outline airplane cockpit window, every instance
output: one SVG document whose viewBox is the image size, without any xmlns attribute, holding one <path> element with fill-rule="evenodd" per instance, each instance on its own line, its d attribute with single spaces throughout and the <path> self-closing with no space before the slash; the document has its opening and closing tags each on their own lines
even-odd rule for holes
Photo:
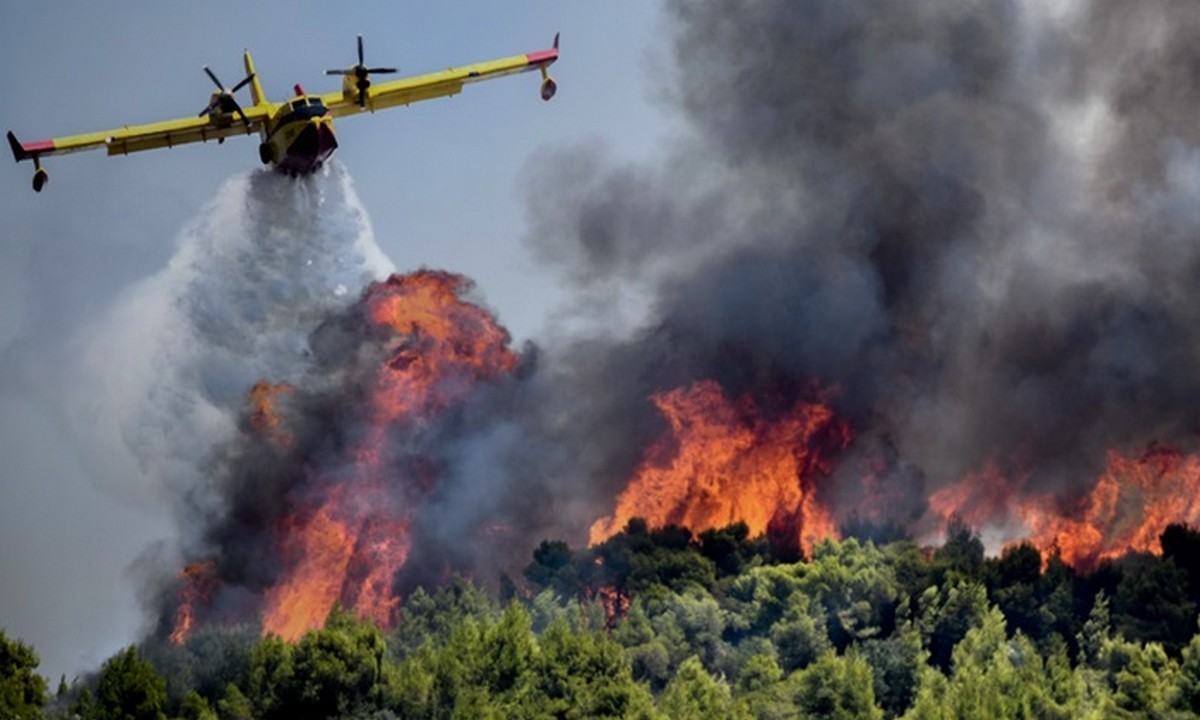
<svg viewBox="0 0 1200 720">
<path fill-rule="evenodd" d="M 328 110 L 319 97 L 300 97 L 289 102 L 289 112 L 287 116 L 288 120 L 304 120 L 323 117 L 328 113 Z"/>
</svg>

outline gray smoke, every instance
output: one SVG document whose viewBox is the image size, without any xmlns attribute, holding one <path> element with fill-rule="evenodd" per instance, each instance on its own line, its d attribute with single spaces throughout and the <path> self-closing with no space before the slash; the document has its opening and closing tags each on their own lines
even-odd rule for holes
<svg viewBox="0 0 1200 720">
<path fill-rule="evenodd" d="M 900 498 L 890 519 L 913 525 L 928 493 L 993 460 L 1006 472 L 1031 472 L 1029 489 L 1055 492 L 1064 506 L 1093 481 L 1109 447 L 1137 451 L 1156 441 L 1191 447 L 1200 421 L 1200 306 L 1196 301 L 1200 267 L 1199 50 L 1195 42 L 1200 5 L 1172 0 L 1058 4 L 994 0 L 888 3 L 859 0 L 758 0 L 744 3 L 669 0 L 675 70 L 650 91 L 670 97 L 687 128 L 656 164 L 618 165 L 591 148 L 566 148 L 530 167 L 530 247 L 603 313 L 605 299 L 631 293 L 651 298 L 643 327 L 625 337 L 577 332 L 549 343 L 510 472 L 541 479 L 554 498 L 577 499 L 576 487 L 603 499 L 622 486 L 658 420 L 647 395 L 707 377 L 718 377 L 731 393 L 770 399 L 812 377 L 839 389 L 835 404 L 859 432 L 854 452 L 892 459 Z M 835 501 L 857 503 L 853 458 L 847 458 Z M 585 522 L 559 526 L 577 541 Z"/>
</svg>

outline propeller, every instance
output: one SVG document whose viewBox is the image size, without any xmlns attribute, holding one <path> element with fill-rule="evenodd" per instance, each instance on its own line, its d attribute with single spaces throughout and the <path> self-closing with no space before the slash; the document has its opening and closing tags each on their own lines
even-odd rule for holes
<svg viewBox="0 0 1200 720">
<path fill-rule="evenodd" d="M 248 118 L 234 97 L 235 93 L 254 79 L 255 74 L 251 73 L 231 89 L 227 90 L 211 69 L 206 65 L 202 68 L 218 89 L 218 93 L 212 100 L 197 116 L 201 117 L 218 109 L 225 113 L 236 112 L 244 123 L 249 124 Z"/>
<path fill-rule="evenodd" d="M 360 107 L 365 107 L 367 97 L 366 92 L 371 84 L 369 78 L 369 74 L 386 74 L 398 72 L 396 68 L 385 67 L 369 68 L 365 66 L 363 46 L 363 38 L 360 33 L 357 37 L 357 54 L 358 64 L 348 69 L 336 69 L 326 70 L 326 75 L 340 75 L 348 77 L 354 77 L 356 81 L 355 86 L 358 91 L 358 97 L 357 101 Z"/>
</svg>

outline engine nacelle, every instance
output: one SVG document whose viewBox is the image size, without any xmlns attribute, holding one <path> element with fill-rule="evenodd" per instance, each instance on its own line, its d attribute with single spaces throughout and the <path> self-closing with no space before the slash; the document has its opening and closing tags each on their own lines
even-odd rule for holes
<svg viewBox="0 0 1200 720">
<path fill-rule="evenodd" d="M 551 77 L 547 76 L 541 84 L 541 91 L 540 89 L 541 98 L 545 101 L 549 101 L 555 96 L 557 89 L 557 82 Z"/>
</svg>

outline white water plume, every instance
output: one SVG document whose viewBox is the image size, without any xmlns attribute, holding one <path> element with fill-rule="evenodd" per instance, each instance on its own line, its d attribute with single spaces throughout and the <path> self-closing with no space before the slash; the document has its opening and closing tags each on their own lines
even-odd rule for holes
<svg viewBox="0 0 1200 720">
<path fill-rule="evenodd" d="M 79 338 L 77 378 L 82 379 L 69 414 L 86 463 L 110 490 L 133 497 L 144 493 L 178 495 L 203 492 L 200 471 L 213 448 L 235 433 L 238 415 L 246 409 L 248 391 L 257 381 L 295 382 L 309 370 L 307 337 L 321 320 L 354 301 L 368 282 L 385 277 L 393 268 L 378 246 L 345 167 L 335 162 L 314 176 L 297 180 L 264 170 L 243 173 L 228 180 L 198 217 L 180 233 L 177 253 L 163 270 L 126 290 L 103 321 Z"/>
</svg>

